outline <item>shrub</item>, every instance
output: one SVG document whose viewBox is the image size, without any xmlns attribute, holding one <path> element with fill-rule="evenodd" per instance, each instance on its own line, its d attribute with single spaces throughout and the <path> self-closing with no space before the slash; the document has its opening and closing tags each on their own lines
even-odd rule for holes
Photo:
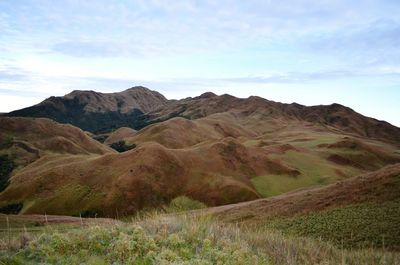
<svg viewBox="0 0 400 265">
<path fill-rule="evenodd" d="M 190 198 L 186 196 L 181 196 L 174 198 L 170 203 L 168 207 L 166 207 L 166 211 L 171 213 L 174 212 L 179 212 L 192 210 L 205 208 L 208 206 L 203 203 L 199 201 Z"/>
<path fill-rule="evenodd" d="M 9 181 L 9 177 L 15 166 L 13 161 L 9 155 L 1 155 L 0 158 L 0 192 L 4 190 L 8 185 Z"/>
<path fill-rule="evenodd" d="M 0 208 L 0 213 L 7 214 L 18 214 L 21 210 L 23 207 L 23 203 L 17 203 L 15 204 L 9 204 L 5 206 L 1 207 Z"/>
<path fill-rule="evenodd" d="M 119 152 L 124 152 L 132 149 L 136 147 L 136 145 L 134 144 L 130 145 L 126 144 L 124 140 L 122 140 L 111 144 L 110 147 L 114 149 Z"/>
</svg>

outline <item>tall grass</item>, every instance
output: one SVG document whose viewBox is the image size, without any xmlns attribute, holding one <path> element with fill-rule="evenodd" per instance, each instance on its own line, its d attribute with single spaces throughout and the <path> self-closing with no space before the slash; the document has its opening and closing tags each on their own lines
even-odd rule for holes
<svg viewBox="0 0 400 265">
<path fill-rule="evenodd" d="M 377 203 L 364 203 L 351 205 L 329 209 L 304 215 L 298 215 L 291 218 L 279 218 L 265 222 L 266 227 L 283 231 L 286 234 L 290 234 L 296 236 L 305 236 L 324 239 L 333 243 L 338 246 L 343 246 L 346 248 L 358 248 L 373 247 L 393 249 L 399 249 L 400 243 L 400 200 Z"/>
<path fill-rule="evenodd" d="M 0 239 L 0 264 L 175 264 L 270 264 L 274 265 L 287 264 L 293 265 L 301 264 L 400 264 L 400 257 L 398 253 L 369 249 L 352 251 L 339 248 L 320 240 L 298 237 L 290 237 L 273 230 L 267 230 L 256 227 L 241 227 L 237 225 L 222 223 L 208 216 L 183 214 L 176 215 L 170 214 L 166 215 L 153 212 L 144 217 L 133 222 L 107 225 L 94 224 L 65 231 L 49 228 L 41 233 L 31 234 L 22 233 L 19 238 L 15 236 L 11 244 L 5 239 Z"/>
</svg>

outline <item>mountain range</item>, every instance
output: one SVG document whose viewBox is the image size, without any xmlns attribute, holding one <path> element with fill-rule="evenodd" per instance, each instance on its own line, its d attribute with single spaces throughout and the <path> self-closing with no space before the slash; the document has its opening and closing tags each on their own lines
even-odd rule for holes
<svg viewBox="0 0 400 265">
<path fill-rule="evenodd" d="M 253 96 L 248 98 L 237 98 L 227 94 L 219 96 L 209 92 L 196 97 L 177 100 L 169 100 L 159 93 L 143 87 L 134 87 L 119 93 L 102 93 L 91 91 L 74 91 L 62 97 L 51 97 L 34 106 L 4 114 L 0 118 L 0 158 L 2 162 L 0 184 L 0 211 L 7 213 L 39 213 L 88 216 L 98 215 L 105 216 L 128 215 L 141 209 L 165 204 L 177 197 L 184 195 L 204 203 L 209 206 L 217 206 L 269 197 L 311 188 L 316 188 L 372 172 L 400 162 L 400 129 L 386 122 L 364 116 L 347 107 L 337 104 L 306 107 L 299 104 L 284 104 Z"/>
</svg>

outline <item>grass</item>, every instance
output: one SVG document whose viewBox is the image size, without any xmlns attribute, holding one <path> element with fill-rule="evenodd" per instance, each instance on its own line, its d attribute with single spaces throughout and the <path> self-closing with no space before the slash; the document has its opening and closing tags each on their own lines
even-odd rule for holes
<svg viewBox="0 0 400 265">
<path fill-rule="evenodd" d="M 60 214 L 68 212 L 74 215 L 78 216 L 89 210 L 96 211 L 98 207 L 99 202 L 104 196 L 104 194 L 95 191 L 88 186 L 78 185 L 80 184 L 69 183 L 71 184 L 66 185 L 52 193 L 50 198 L 35 198 L 35 200 L 30 202 L 25 205 L 21 212 L 21 213 L 25 213 L 27 211 L 40 212 L 40 209 L 46 208 L 48 213 L 55 214 Z M 65 198 L 72 198 L 66 201 Z"/>
<path fill-rule="evenodd" d="M 280 230 L 287 234 L 295 236 L 305 236 L 319 238 L 333 243 L 338 246 L 342 246 L 348 248 L 376 247 L 400 250 L 400 200 L 395 200 L 382 203 L 366 203 L 325 210 L 320 212 L 297 216 L 290 218 L 280 218 L 266 222 L 266 227 Z"/>
<path fill-rule="evenodd" d="M 279 175 L 268 175 L 258 176 L 252 179 L 252 183 L 256 189 L 262 196 L 267 197 L 281 194 L 290 191 L 305 187 L 325 184 L 333 182 L 336 178 L 337 174 L 332 166 L 324 159 L 312 154 L 296 152 L 294 151 L 288 151 L 282 155 L 274 155 L 274 158 L 279 159 L 299 170 L 301 174 L 297 176 Z"/>
<path fill-rule="evenodd" d="M 144 218 L 127 223 L 108 225 L 89 225 L 66 230 L 60 230 L 51 226 L 39 233 L 23 232 L 9 240 L 5 238 L 0 238 L 0 264 L 154 264 L 268 264 L 274 265 L 283 264 L 398 264 L 400 260 L 399 253 L 373 249 L 353 250 L 341 249 L 318 239 L 288 236 L 271 229 L 262 229 L 255 227 L 242 228 L 236 225 L 221 223 L 211 217 L 207 216 L 181 214 L 177 215 L 164 215 L 155 213 Z"/>
<path fill-rule="evenodd" d="M 264 197 L 268 197 L 282 194 L 291 191 L 303 188 L 328 184 L 332 183 L 344 177 L 337 172 L 339 172 L 347 176 L 354 176 L 363 172 L 356 168 L 349 166 L 340 166 L 328 161 L 323 155 L 317 152 L 299 152 L 290 150 L 282 154 L 276 154 L 272 155 L 273 158 L 282 161 L 286 164 L 300 171 L 301 174 L 297 176 L 283 175 L 277 175 L 271 174 L 267 175 L 257 176 L 251 179 L 253 185 L 256 189 L 258 193 Z"/>
<path fill-rule="evenodd" d="M 318 180 L 314 180 L 314 178 L 307 178 L 299 176 L 297 177 L 286 175 L 267 175 L 263 176 L 259 176 L 251 179 L 251 181 L 254 186 L 259 194 L 264 197 L 269 197 L 281 194 L 298 189 L 302 187 L 306 187 L 308 186 L 315 185 L 322 181 Z"/>
<path fill-rule="evenodd" d="M 0 262 L 7 264 L 134 264 L 266 264 L 266 258 L 248 245 L 238 237 L 238 234 L 225 232 L 217 226 L 214 226 L 209 218 L 205 217 L 193 219 L 188 217 L 171 217 L 165 221 L 160 215 L 144 221 L 142 224 L 134 223 L 104 226 L 94 225 L 64 232 L 54 230 L 32 237 L 24 234 L 24 246 L 19 242 L 13 241 L 13 247 L 7 246 L 4 241 L 0 245 L 2 249 L 0 253 Z"/>
</svg>

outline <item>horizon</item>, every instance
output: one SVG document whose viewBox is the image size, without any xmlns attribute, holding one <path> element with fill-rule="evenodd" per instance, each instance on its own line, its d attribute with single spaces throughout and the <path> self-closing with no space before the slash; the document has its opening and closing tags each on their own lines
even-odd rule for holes
<svg viewBox="0 0 400 265">
<path fill-rule="evenodd" d="M 209 90 L 217 94 L 227 93 L 237 97 L 259 96 L 269 100 L 285 103 L 295 102 L 306 106 L 337 103 L 349 107 L 366 116 L 386 121 L 400 127 L 400 24 L 400 3 L 392 0 L 370 0 L 354 3 L 342 0 L 316 3 L 310 0 L 292 1 L 288 2 L 264 1 L 243 2 L 239 1 L 184 1 L 101 1 L 81 3 L 73 0 L 53 1 L 0 1 L 0 112 L 7 112 L 34 105 L 51 96 L 62 96 L 73 90 L 92 90 L 105 93 L 122 91 L 133 84 L 139 84 L 161 93 L 169 99 L 177 99 L 197 96 Z"/>
</svg>

